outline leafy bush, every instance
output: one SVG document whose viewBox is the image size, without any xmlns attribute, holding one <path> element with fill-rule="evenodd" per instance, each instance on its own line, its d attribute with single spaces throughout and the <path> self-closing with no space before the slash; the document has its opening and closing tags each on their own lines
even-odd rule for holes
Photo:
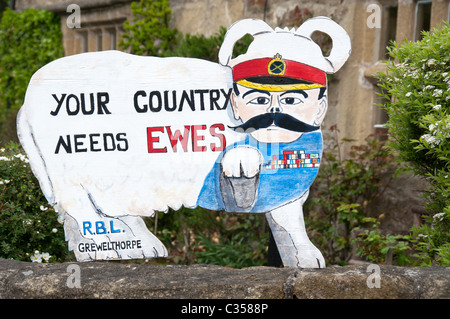
<svg viewBox="0 0 450 319">
<path fill-rule="evenodd" d="M 171 28 L 169 24 L 171 11 L 169 7 L 169 0 L 141 0 L 138 2 L 132 2 L 131 7 L 132 19 L 124 22 L 123 27 L 125 31 L 119 44 L 122 49 L 130 49 L 132 54 L 152 56 L 166 56 L 170 55 L 171 50 L 176 43 L 178 32 L 175 28 Z"/>
<path fill-rule="evenodd" d="M 45 261 L 64 261 L 71 258 L 67 250 L 62 223 L 58 223 L 58 214 L 49 206 L 41 191 L 37 180 L 32 173 L 26 157 L 18 144 L 12 143 L 5 145 L 9 141 L 17 141 L 15 119 L 18 108 L 22 105 L 28 83 L 33 73 L 46 64 L 57 58 L 63 56 L 62 38 L 59 18 L 53 13 L 43 10 L 26 9 L 20 13 L 7 8 L 1 15 L 0 30 L 0 129 L 2 145 L 6 148 L 0 148 L 0 257 L 28 261 L 40 262 Z"/>
<path fill-rule="evenodd" d="M 357 255 L 365 258 L 370 262 L 379 264 L 386 263 L 391 263 L 395 262 L 398 265 L 408 265 L 411 263 L 411 259 L 408 254 L 410 251 L 410 235 L 390 234 L 383 234 L 380 229 L 380 220 L 385 217 L 382 213 L 378 218 L 366 217 L 362 219 L 362 224 L 368 223 L 371 227 L 363 230 L 361 226 L 354 229 L 357 231 L 361 230 L 352 241 L 355 245 Z"/>
<path fill-rule="evenodd" d="M 12 143 L 5 149 L 0 149 L 0 257 L 26 261 L 65 261 L 70 259 L 64 235 L 63 225 L 53 207 L 49 207 L 47 201 L 42 193 L 37 180 L 31 171 L 27 158 L 18 145 Z"/>
<path fill-rule="evenodd" d="M 450 266 L 450 205 L 444 208 L 443 213 L 431 214 L 424 217 L 424 223 L 419 226 L 413 226 L 412 230 L 411 241 L 416 252 L 413 254 L 414 260 L 412 264 L 422 266 L 430 266 L 435 265 L 446 266 Z"/>
<path fill-rule="evenodd" d="M 29 81 L 34 72 L 46 64 L 58 58 L 63 56 L 62 36 L 60 20 L 57 15 L 51 12 L 43 10 L 27 9 L 21 12 L 6 9 L 3 13 L 0 23 L 0 93 L 0 115 L 4 115 L 8 107 L 14 108 L 18 109 L 22 104 Z"/>
<path fill-rule="evenodd" d="M 221 26 L 218 32 L 209 37 L 202 35 L 189 35 L 191 34 L 180 35 L 178 44 L 171 53 L 174 56 L 197 58 L 215 62 L 218 62 L 218 53 L 227 31 L 227 27 Z M 235 43 L 233 50 L 233 56 L 245 53 L 249 45 L 254 38 L 248 34 Z"/>
<path fill-rule="evenodd" d="M 422 227 L 414 228 L 414 246 L 419 252 L 416 256 L 422 258 L 422 264 L 442 263 L 444 257 L 450 254 L 448 242 L 450 238 L 449 222 L 450 200 L 450 26 L 447 22 L 438 27 L 431 32 L 425 32 L 422 41 L 412 42 L 407 41 L 402 46 L 394 42 L 389 51 L 392 61 L 387 63 L 387 70 L 379 76 L 379 85 L 382 89 L 386 102 L 384 106 L 389 116 L 387 125 L 391 139 L 389 144 L 392 150 L 398 153 L 398 160 L 412 169 L 414 173 L 427 179 L 431 187 L 425 194 L 426 208 L 431 211 L 432 215 L 425 218 L 425 223 Z"/>
<path fill-rule="evenodd" d="M 347 138 L 339 141 L 337 129 L 334 125 L 331 129 L 332 135 L 326 137 L 327 143 L 332 145 L 324 152 L 318 176 L 312 185 L 310 195 L 305 205 L 305 220 L 311 240 L 322 252 L 328 264 L 346 264 L 352 256 L 354 245 L 360 243 L 353 240 L 356 231 L 367 224 L 370 204 L 375 198 L 381 196 L 388 183 L 383 184 L 382 175 L 389 175 L 395 163 L 390 153 L 384 148 L 385 142 L 378 136 L 373 135 L 366 138 L 366 144 L 352 146 L 348 157 L 344 158 L 340 153 L 340 144 L 350 142 Z"/>
<path fill-rule="evenodd" d="M 18 142 L 15 123 L 17 111 L 22 104 L 29 81 L 34 72 L 41 67 L 55 59 L 63 56 L 62 36 L 59 18 L 53 13 L 43 10 L 27 9 L 21 12 L 16 12 L 8 8 L 1 14 L 0 29 L 0 132 L 0 141 L 4 143 L 10 141 Z"/>
<path fill-rule="evenodd" d="M 171 11 L 168 0 L 141 0 L 131 4 L 131 9 L 133 17 L 131 21 L 124 21 L 124 32 L 119 46 L 125 50 L 129 49 L 132 53 L 140 55 L 165 57 L 170 56 L 175 56 L 195 58 L 218 62 L 218 52 L 223 41 L 227 28 L 222 26 L 217 33 L 209 37 L 202 35 L 183 34 L 176 29 L 170 27 L 170 18 Z M 244 52 L 251 41 L 252 37 L 248 35 L 236 43 L 234 50 L 235 54 Z"/>
<path fill-rule="evenodd" d="M 166 263 L 185 264 L 201 263 L 214 264 L 238 268 L 267 264 L 268 227 L 265 218 L 265 214 L 234 214 L 212 211 L 201 208 L 189 209 L 183 207 L 177 211 L 169 210 L 168 214 L 158 213 L 157 219 L 146 219 L 148 226 L 166 246 L 169 252 L 168 258 L 159 261 Z"/>
</svg>

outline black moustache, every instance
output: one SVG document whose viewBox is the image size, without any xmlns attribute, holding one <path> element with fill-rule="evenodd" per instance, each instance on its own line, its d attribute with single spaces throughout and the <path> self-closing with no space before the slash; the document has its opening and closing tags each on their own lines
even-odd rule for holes
<svg viewBox="0 0 450 319">
<path fill-rule="evenodd" d="M 260 129 L 267 128 L 273 124 L 278 127 L 286 129 L 292 131 L 305 133 L 314 131 L 320 129 L 320 126 L 316 126 L 310 125 L 299 120 L 295 118 L 290 115 L 283 113 L 263 113 L 265 114 L 258 115 L 250 119 L 244 123 L 240 125 L 233 127 L 228 127 L 233 130 L 243 132 L 250 133 Z"/>
</svg>

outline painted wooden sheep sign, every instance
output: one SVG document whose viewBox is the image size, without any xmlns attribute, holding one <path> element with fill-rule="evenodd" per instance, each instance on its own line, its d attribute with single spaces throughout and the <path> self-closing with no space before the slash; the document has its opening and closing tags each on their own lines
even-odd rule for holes
<svg viewBox="0 0 450 319">
<path fill-rule="evenodd" d="M 346 31 L 325 16 L 308 20 L 296 30 L 272 29 L 263 21 L 251 19 L 238 21 L 229 28 L 219 52 L 219 64 L 197 59 L 142 57 L 115 51 L 88 53 L 62 58 L 43 67 L 32 76 L 17 122 L 19 139 L 29 157 L 31 166 L 49 203 L 57 208 L 64 220 L 65 235 L 78 261 L 167 257 L 167 249 L 147 228 L 140 216 L 152 216 L 155 211 L 201 206 L 207 209 L 246 213 L 265 213 L 285 267 L 317 268 L 326 266 L 322 254 L 309 240 L 305 230 L 302 207 L 319 168 L 322 152 L 322 137 L 320 127 L 327 110 L 327 89 L 326 74 L 338 71 L 350 55 L 350 41 Z M 320 48 L 309 38 L 314 31 L 326 32 L 334 43 L 329 57 L 323 57 Z M 245 54 L 232 58 L 233 45 L 247 33 L 255 37 Z"/>
</svg>

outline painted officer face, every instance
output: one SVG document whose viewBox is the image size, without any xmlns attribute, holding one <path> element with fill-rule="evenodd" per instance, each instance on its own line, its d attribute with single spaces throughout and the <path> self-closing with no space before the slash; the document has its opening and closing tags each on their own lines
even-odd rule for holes
<svg viewBox="0 0 450 319">
<path fill-rule="evenodd" d="M 235 119 L 240 120 L 244 123 L 236 127 L 235 130 L 240 129 L 245 132 L 250 133 L 256 140 L 266 143 L 287 143 L 292 142 L 299 138 L 303 133 L 318 130 L 325 116 L 327 105 L 326 88 L 317 88 L 300 90 L 270 91 L 249 88 L 235 83 L 235 88 L 231 98 L 231 102 Z"/>
</svg>

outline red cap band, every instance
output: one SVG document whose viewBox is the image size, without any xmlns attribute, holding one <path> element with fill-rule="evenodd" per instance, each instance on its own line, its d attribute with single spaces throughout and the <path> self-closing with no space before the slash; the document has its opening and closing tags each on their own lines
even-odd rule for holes
<svg viewBox="0 0 450 319">
<path fill-rule="evenodd" d="M 283 60 L 275 58 L 262 58 L 260 59 L 256 59 L 243 62 L 233 67 L 233 78 L 234 82 L 253 77 L 264 76 L 275 76 L 273 77 L 282 76 L 297 79 L 319 84 L 325 86 L 326 84 L 326 73 L 321 70 L 302 63 L 289 60 Z"/>
</svg>

